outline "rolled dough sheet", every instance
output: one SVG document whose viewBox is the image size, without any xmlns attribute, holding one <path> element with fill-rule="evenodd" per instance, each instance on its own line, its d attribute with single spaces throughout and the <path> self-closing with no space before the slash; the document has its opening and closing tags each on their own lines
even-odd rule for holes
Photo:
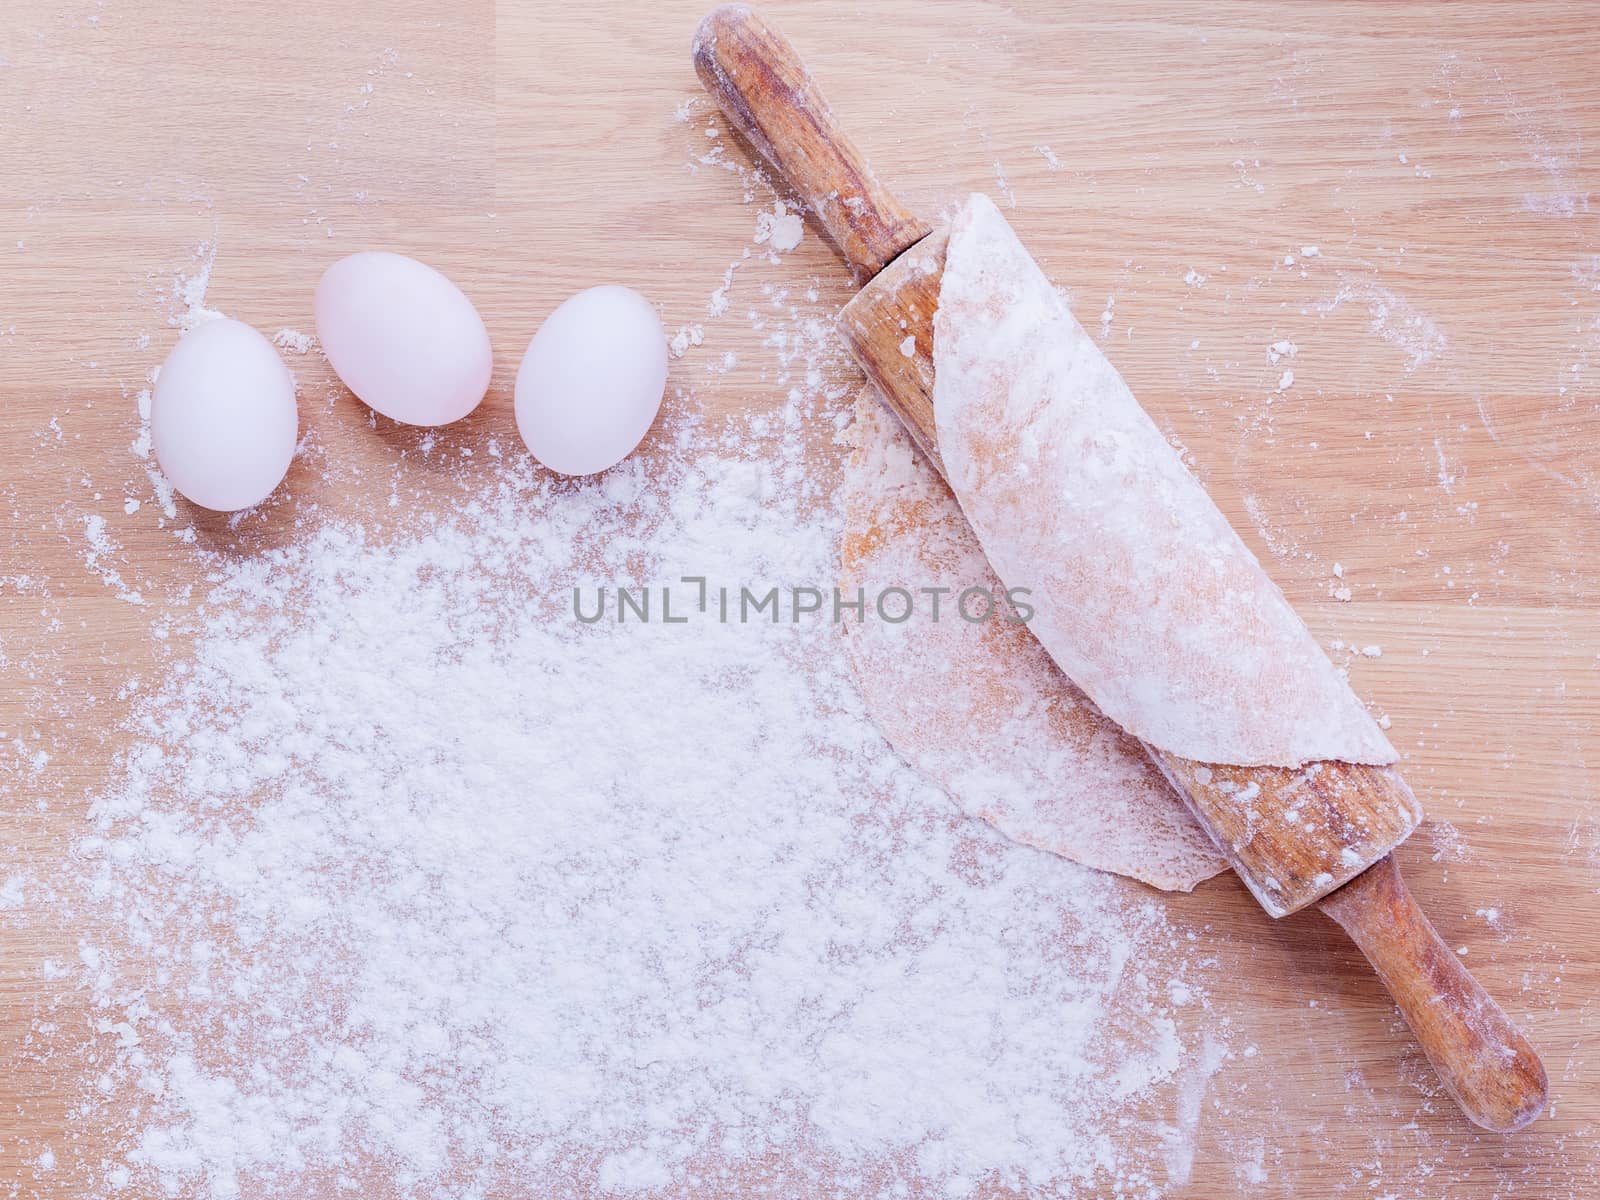
<svg viewBox="0 0 1600 1200">
<path fill-rule="evenodd" d="M 961 590 L 975 585 L 996 596 L 1003 591 L 956 501 L 870 387 L 858 399 L 853 455 L 845 489 L 841 587 L 852 598 L 861 587 L 871 599 L 885 588 L 948 588 L 938 621 L 931 620 L 930 597 L 918 594 L 918 614 L 902 624 L 887 624 L 872 613 L 846 626 L 848 654 L 873 721 L 908 762 L 943 786 L 961 807 L 1019 842 L 1168 890 L 1186 890 L 1226 868 L 1224 861 L 1136 741 L 1111 722 L 1064 676 L 1025 627 L 999 617 L 978 624 L 961 619 L 955 605 Z"/>
<path fill-rule="evenodd" d="M 1294 767 L 1315 759 L 1390 764 L 1396 753 L 1362 703 L 1048 281 L 988 197 L 974 194 L 953 222 L 935 327 L 935 415 L 939 446 L 951 484 L 997 575 L 1011 586 L 1029 588 L 1037 614 L 1029 627 L 1069 677 L 1118 725 L 1160 750 L 1205 763 Z"/>
</svg>

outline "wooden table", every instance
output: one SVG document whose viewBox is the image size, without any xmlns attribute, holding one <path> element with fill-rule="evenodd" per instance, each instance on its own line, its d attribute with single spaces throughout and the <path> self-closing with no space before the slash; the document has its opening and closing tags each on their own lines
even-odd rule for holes
<svg viewBox="0 0 1600 1200">
<path fill-rule="evenodd" d="M 1597 1185 L 1600 801 L 1600 86 L 1590 5 L 909 3 L 771 5 L 886 182 L 931 215 L 979 188 L 995 196 L 1125 374 L 1310 623 L 1384 714 L 1432 820 L 1399 857 L 1440 928 L 1543 1048 L 1553 1084 L 1550 1116 L 1509 1140 L 1464 1128 L 1354 951 L 1315 914 L 1272 924 L 1228 878 L 1168 903 L 1223 964 L 1211 1008 L 1240 1052 L 1208 1090 L 1189 1196 L 1582 1196 Z M 192 522 L 203 544 L 249 550 L 292 536 L 295 519 L 363 509 L 358 471 L 417 449 L 419 431 L 368 430 L 318 357 L 291 357 L 315 451 L 296 464 L 282 501 L 240 527 L 186 508 L 166 519 L 136 455 L 136 395 L 176 338 L 174 280 L 211 264 L 207 302 L 266 330 L 310 330 L 313 281 L 334 257 L 371 245 L 409 250 L 459 280 L 481 306 L 498 351 L 487 405 L 440 444 L 512 439 L 509 383 L 525 340 L 560 298 L 597 280 L 633 284 L 659 303 L 669 330 L 698 324 L 704 339 L 672 363 L 672 404 L 717 414 L 776 401 L 774 354 L 745 315 L 765 283 L 789 287 L 822 317 L 850 295 L 844 272 L 813 230 L 793 254 L 735 270 L 725 316 L 707 308 L 773 197 L 746 174 L 701 160 L 719 139 L 688 62 L 697 3 L 623 5 L 373 0 L 356 8 L 302 0 L 259 6 L 12 0 L 0 21 L 0 672 L 0 877 L 63 857 L 119 744 L 120 686 L 153 663 L 148 617 L 123 592 L 169 589 L 196 569 L 171 529 Z M 77 1195 L 83 1181 L 34 1169 L 40 1145 L 93 1151 L 65 1113 L 82 1081 L 73 1063 L 35 1053 L 43 1025 L 83 1026 L 82 1000 L 42 980 L 41 962 L 75 955 L 72 919 L 24 897 L 0 921 L 0 1185 L 27 1195 Z M 86 562 L 90 514 L 119 548 Z M 852 387 L 852 367 L 832 356 L 826 370 Z"/>
</svg>

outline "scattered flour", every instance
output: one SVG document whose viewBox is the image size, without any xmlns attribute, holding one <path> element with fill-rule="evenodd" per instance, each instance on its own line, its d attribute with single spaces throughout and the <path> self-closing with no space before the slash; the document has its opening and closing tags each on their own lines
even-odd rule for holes
<svg viewBox="0 0 1600 1200">
<path fill-rule="evenodd" d="M 1474 857 L 1471 849 L 1456 826 L 1448 821 L 1430 818 L 1425 826 L 1435 851 L 1431 859 L 1436 862 L 1457 862 L 1464 863 L 1473 861 Z"/>
<path fill-rule="evenodd" d="M 172 323 L 186 332 L 203 323 L 224 317 L 222 312 L 207 307 L 206 300 L 217 252 L 216 243 L 209 241 L 200 244 L 195 251 L 194 264 L 188 271 L 176 276 L 172 294 L 183 309 L 172 319 Z"/>
<path fill-rule="evenodd" d="M 859 707 L 832 623 L 577 623 L 572 588 L 704 576 L 738 585 L 827 583 L 835 577 L 837 519 L 796 499 L 788 457 L 752 461 L 746 449 L 618 469 L 597 482 L 557 485 L 508 459 L 480 459 L 479 500 L 383 538 L 357 524 L 332 524 L 251 558 L 198 557 L 212 582 L 186 644 L 136 711 L 132 745 L 99 795 L 77 855 L 100 913 L 81 945 L 82 977 L 98 1015 L 100 1080 L 81 1101 L 81 1122 L 120 1131 L 122 1152 L 96 1168 L 98 1187 L 140 1186 L 211 1197 L 302 1195 L 319 1179 L 384 1179 L 400 1194 L 468 1197 L 538 1185 L 577 1193 L 871 1195 L 1062 1187 L 1151 1194 L 1167 1168 L 1187 1170 L 1197 1101 L 1171 999 L 1203 996 L 1181 940 L 1140 888 L 1010 843 L 957 813 L 890 752 Z"/>
<path fill-rule="evenodd" d="M 305 354 L 310 351 L 315 343 L 315 338 L 311 335 L 288 328 L 283 328 L 278 331 L 272 339 L 275 345 L 284 350 L 298 354 Z"/>
<path fill-rule="evenodd" d="M 1192 1172 L 1195 1150 L 1194 1134 L 1200 1122 L 1205 1095 L 1211 1079 L 1221 1068 L 1227 1056 L 1224 1046 L 1208 1037 L 1204 1042 L 1199 1053 L 1186 1067 L 1181 1084 L 1176 1123 L 1166 1129 L 1167 1169 L 1169 1178 L 1178 1185 L 1188 1183 Z"/>
<path fill-rule="evenodd" d="M 707 311 L 710 316 L 717 317 L 725 315 L 729 308 L 729 294 L 733 286 L 735 274 L 742 264 L 742 260 L 735 260 L 726 268 L 720 285 L 712 292 L 707 305 Z"/>
<path fill-rule="evenodd" d="M 680 358 L 692 347 L 700 346 L 704 340 L 704 333 L 703 326 L 696 324 L 682 326 L 669 341 L 669 350 L 674 358 Z"/>
<path fill-rule="evenodd" d="M 1364 280 L 1349 279 L 1343 283 L 1330 301 L 1321 306 L 1323 312 L 1332 312 L 1342 304 L 1353 301 L 1366 307 L 1371 319 L 1370 330 L 1403 353 L 1406 359 L 1406 370 L 1410 372 L 1434 360 L 1446 347 L 1446 339 L 1432 319 L 1415 308 L 1408 300 L 1384 286 Z"/>
<path fill-rule="evenodd" d="M 106 586 L 115 590 L 118 598 L 130 604 L 138 606 L 145 603 L 141 591 L 127 584 L 118 570 L 112 563 L 121 550 L 109 533 L 104 517 L 92 513 L 82 518 L 88 547 L 84 557 L 86 568 L 99 575 Z"/>
<path fill-rule="evenodd" d="M 152 399 L 152 388 L 143 388 L 136 394 L 135 401 L 139 424 L 137 433 L 129 448 L 132 453 L 144 463 L 145 474 L 156 502 L 166 519 L 173 519 L 177 516 L 176 495 L 175 490 L 154 459 L 151 423 Z M 138 500 L 128 501 L 139 507 Z M 138 511 L 136 507 L 127 512 Z M 152 382 L 156 372 L 152 371 Z"/>
<path fill-rule="evenodd" d="M 803 237 L 804 225 L 800 213 L 790 211 L 782 200 L 777 200 L 771 212 L 758 212 L 756 232 L 754 238 L 755 243 L 768 245 L 773 251 L 784 253 L 791 251 L 799 245 Z"/>
</svg>

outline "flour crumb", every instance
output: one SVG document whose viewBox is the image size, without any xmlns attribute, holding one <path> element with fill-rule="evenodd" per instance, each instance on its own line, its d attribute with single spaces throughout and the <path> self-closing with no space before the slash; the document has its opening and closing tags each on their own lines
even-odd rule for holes
<svg viewBox="0 0 1600 1200">
<path fill-rule="evenodd" d="M 1245 1184 L 1256 1186 L 1266 1183 L 1270 1178 L 1265 1166 L 1265 1158 L 1266 1148 L 1264 1139 L 1254 1139 L 1249 1158 L 1240 1161 L 1235 1168 L 1236 1177 Z"/>
<path fill-rule="evenodd" d="M 730 303 L 729 294 L 733 286 L 735 274 L 742 264 L 742 260 L 735 260 L 725 270 L 720 285 L 712 292 L 707 305 L 708 314 L 713 317 L 720 317 L 728 311 Z"/>
<path fill-rule="evenodd" d="M 703 344 L 704 338 L 703 326 L 696 324 L 691 324 L 680 327 L 669 341 L 669 350 L 674 358 L 681 358 L 692 347 L 697 347 Z"/>
<path fill-rule="evenodd" d="M 281 328 L 273 337 L 273 343 L 281 349 L 298 354 L 305 354 L 309 352 L 314 344 L 315 338 L 311 335 L 288 328 Z"/>
<path fill-rule="evenodd" d="M 114 590 L 118 599 L 135 606 L 140 606 L 146 603 L 141 592 L 127 584 L 112 563 L 121 547 L 114 541 L 104 518 L 98 514 L 89 514 L 82 519 L 89 548 L 83 557 L 85 566 L 100 577 L 103 583 Z"/>
<path fill-rule="evenodd" d="M 153 446 L 150 420 L 152 408 L 152 390 L 146 387 L 138 392 L 135 399 L 137 417 L 139 422 L 139 429 L 134 440 L 130 445 L 130 451 L 137 457 L 143 460 L 149 460 Z"/>
<path fill-rule="evenodd" d="M 784 253 L 794 250 L 800 243 L 803 237 L 803 221 L 799 213 L 790 211 L 782 200 L 774 201 L 773 211 L 758 213 L 754 243 L 768 245 L 773 251 Z"/>
<path fill-rule="evenodd" d="M 1426 826 L 1434 851 L 1431 861 L 1463 863 L 1472 861 L 1473 854 L 1457 827 L 1448 821 L 1430 819 Z"/>
<path fill-rule="evenodd" d="M 200 243 L 194 254 L 195 265 L 186 272 L 176 276 L 173 288 L 173 296 L 183 306 L 181 311 L 171 322 L 185 332 L 207 322 L 226 317 L 223 312 L 207 307 L 206 298 L 218 250 L 212 241 Z"/>
</svg>

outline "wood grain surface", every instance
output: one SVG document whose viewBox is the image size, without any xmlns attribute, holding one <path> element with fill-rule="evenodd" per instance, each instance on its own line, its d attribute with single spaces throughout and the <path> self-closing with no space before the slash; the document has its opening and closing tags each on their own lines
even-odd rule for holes
<svg viewBox="0 0 1600 1200">
<path fill-rule="evenodd" d="M 1390 853 L 1420 825 L 1421 809 L 1396 767 L 1326 760 L 1289 767 L 1242 766 L 1195 761 L 1145 745 L 1166 779 L 1270 916 L 1282 918 L 1316 902 L 1350 934 L 1377 970 L 1425 1054 L 1465 1116 L 1490 1132 L 1513 1133 L 1540 1117 L 1547 1104 L 1548 1076 L 1537 1053 L 1436 932 L 1408 892 Z M 750 6 L 730 2 L 703 18 L 693 42 L 697 74 L 726 119 L 802 201 L 864 285 L 840 313 L 838 327 L 877 394 L 941 476 L 946 472 L 931 387 L 937 371 L 933 350 L 943 319 L 942 265 L 955 232 L 934 231 L 910 214 L 874 179 L 792 44 Z"/>
<path fill-rule="evenodd" d="M 1206 1018 L 1233 1055 L 1207 1086 L 1186 1196 L 1589 1196 L 1600 1168 L 1595 1012 L 1600 976 L 1600 386 L 1600 76 L 1594 69 L 1594 8 L 1580 4 L 917 4 L 771 3 L 882 180 L 917 213 L 940 214 L 976 188 L 990 192 L 1302 614 L 1382 714 L 1430 820 L 1396 855 L 1443 936 L 1531 1035 L 1551 1069 L 1551 1112 L 1510 1139 L 1462 1123 L 1355 949 L 1320 915 L 1270 922 L 1231 877 L 1162 902 L 1217 965 Z M 738 167 L 749 160 L 703 98 L 688 55 L 701 4 L 572 6 L 379 0 L 358 5 L 12 0 L 0 21 L 0 664 L 0 878 L 71 870 L 70 846 L 119 746 L 131 680 L 152 669 L 151 614 L 126 599 L 203 583 L 178 529 L 225 553 L 253 553 L 332 513 L 377 513 L 398 459 L 415 494 L 470 487 L 451 456 L 493 438 L 516 446 L 509 387 L 524 342 L 561 298 L 598 281 L 631 284 L 658 303 L 668 330 L 699 325 L 704 337 L 671 365 L 671 412 L 719 415 L 777 404 L 786 382 L 761 320 L 775 300 L 824 321 L 854 292 L 848 275 L 816 230 L 776 263 L 751 246 L 757 217 L 776 197 Z M 264 329 L 310 330 L 315 277 L 335 257 L 370 246 L 408 250 L 456 278 L 482 310 L 497 348 L 495 382 L 478 414 L 437 436 L 369 421 L 316 355 L 292 356 L 309 443 L 278 499 L 238 524 L 185 507 L 167 519 L 136 454 L 136 396 L 177 336 L 175 282 L 211 264 L 206 303 Z M 67 906 L 33 901 L 0 906 L 0 1187 L 25 1196 L 85 1195 L 84 1177 L 37 1165 L 46 1146 L 63 1162 L 90 1158 L 115 1135 L 71 1119 L 95 1057 L 41 1049 L 94 1041 L 84 995 L 47 980 L 46 961 L 73 962 L 82 929 Z M 818 478 L 837 469 L 833 430 L 815 431 Z M 859 379 L 841 347 L 821 368 L 849 391 Z M 115 551 L 91 554 L 89 516 L 103 518 Z"/>
</svg>

